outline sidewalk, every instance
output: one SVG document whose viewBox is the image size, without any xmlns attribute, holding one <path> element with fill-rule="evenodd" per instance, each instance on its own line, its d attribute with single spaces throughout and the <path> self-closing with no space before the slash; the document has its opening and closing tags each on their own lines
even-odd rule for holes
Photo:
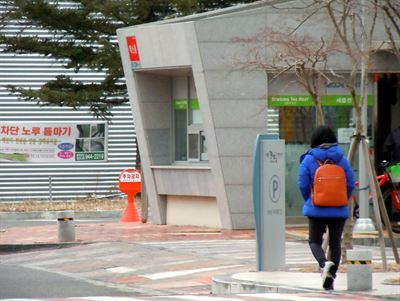
<svg viewBox="0 0 400 301">
<path fill-rule="evenodd" d="M 293 293 L 316 292 L 325 292 L 322 288 L 320 273 L 302 273 L 300 272 L 278 271 L 276 272 L 250 272 L 238 273 L 230 275 L 219 275 L 213 278 L 213 286 L 212 291 L 216 294 L 234 294 L 246 292 L 257 293 Z M 387 279 L 400 278 L 399 272 L 375 272 L 372 276 L 372 291 L 347 291 L 347 275 L 344 273 L 338 273 L 334 284 L 335 290 L 331 293 L 340 294 L 351 294 L 392 298 L 399 300 L 400 296 L 400 284 L 394 285 L 387 282 Z"/>
<path fill-rule="evenodd" d="M 220 275 L 213 277 L 213 284 L 212 291 L 216 294 L 234 294 L 246 292 L 257 293 L 293 293 L 316 292 L 325 292 L 322 288 L 320 272 L 309 273 L 290 271 L 280 271 L 266 272 L 262 271 L 260 272 L 246 272 L 227 275 Z M 355 292 L 347 290 L 347 273 L 338 273 L 335 283 L 335 287 L 334 294 L 350 294 L 391 298 L 400 300 L 400 264 L 395 265 L 395 261 L 388 260 L 388 265 L 391 261 L 391 267 L 395 266 L 395 270 L 384 272 L 373 272 L 372 277 L 372 291 Z M 367 234 L 353 234 L 353 244 L 367 248 L 371 246 L 379 247 L 379 240 L 377 232 Z M 287 226 L 286 231 L 286 239 L 292 239 L 306 242 L 308 238 L 308 227 L 304 226 Z M 386 253 L 392 255 L 392 248 L 388 249 L 390 243 L 387 233 L 385 233 Z M 398 247 L 400 246 L 400 234 L 394 232 L 394 237 Z M 392 282 L 396 279 L 396 285 Z"/>
<path fill-rule="evenodd" d="M 58 243 L 57 222 L 53 224 L 44 226 L 24 227 L 17 227 L 4 229 L 0 228 L 0 255 L 21 250 L 28 250 L 36 248 L 54 248 L 67 247 L 73 245 L 85 245 L 93 243 L 111 242 L 158 242 L 222 240 L 226 241 L 239 240 L 255 240 L 255 230 L 226 230 L 187 226 L 177 226 L 134 223 L 75 223 L 76 241 L 69 243 Z M 269 292 L 287 293 L 306 292 L 325 293 L 321 288 L 321 282 L 319 273 L 306 273 L 290 269 L 274 272 L 250 272 L 252 268 L 245 270 L 241 269 L 220 275 L 213 273 L 207 280 L 203 277 L 205 283 L 212 284 L 212 293 L 218 294 L 254 293 Z M 398 265 L 395 272 L 373 272 L 373 290 L 368 292 L 351 292 L 347 291 L 346 273 L 340 273 L 335 284 L 335 294 L 347 294 L 400 298 L 400 285 L 383 284 L 386 280 L 400 277 Z M 287 227 L 286 236 L 286 241 L 297 241 L 305 244 L 307 237 L 307 227 L 303 225 Z M 372 241 L 376 238 L 371 234 L 368 238 Z M 400 235 L 396 233 L 396 239 L 399 241 Z M 190 278 L 184 281 L 190 282 Z M 393 259 L 389 262 L 393 264 Z M 232 266 L 236 263 L 232 261 Z"/>
<path fill-rule="evenodd" d="M 156 241 L 189 240 L 230 239 L 255 239 L 255 230 L 228 230 L 186 226 L 158 225 L 147 223 L 144 224 L 139 222 L 127 223 L 115 223 L 111 222 L 97 223 L 78 223 L 78 219 L 75 217 L 75 224 L 76 240 L 73 244 L 84 244 L 97 242 L 120 241 L 134 242 L 135 241 Z M 47 245 L 64 246 L 72 243 L 58 243 L 58 231 L 57 222 L 53 219 L 54 223 L 50 225 L 26 227 L 18 227 L 2 229 L 0 224 L 0 252 L 5 250 L 5 246 L 13 246 L 21 248 Z"/>
</svg>

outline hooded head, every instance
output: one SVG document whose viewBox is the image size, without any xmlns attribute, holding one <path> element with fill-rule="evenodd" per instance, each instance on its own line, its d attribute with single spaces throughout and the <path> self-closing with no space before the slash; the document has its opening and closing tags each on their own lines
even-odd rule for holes
<svg viewBox="0 0 400 301">
<path fill-rule="evenodd" d="M 315 148 L 320 146 L 324 144 L 328 144 L 332 145 L 337 143 L 337 139 L 335 134 L 332 129 L 328 126 L 324 125 L 320 126 L 318 126 L 314 131 L 311 137 L 311 148 Z"/>
<path fill-rule="evenodd" d="M 330 159 L 335 162 L 339 162 L 343 156 L 343 152 L 339 147 L 337 143 L 337 139 L 335 133 L 329 126 L 323 125 L 317 127 L 314 131 L 311 137 L 311 144 L 310 142 L 311 149 L 304 154 L 300 157 L 300 162 L 302 162 L 306 155 L 309 154 L 313 156 L 316 160 L 325 161 L 326 159 Z"/>
</svg>

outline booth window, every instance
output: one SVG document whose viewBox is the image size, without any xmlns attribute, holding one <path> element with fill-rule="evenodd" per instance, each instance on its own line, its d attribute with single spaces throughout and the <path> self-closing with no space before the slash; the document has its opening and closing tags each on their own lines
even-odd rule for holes
<svg viewBox="0 0 400 301">
<path fill-rule="evenodd" d="M 287 144 L 308 144 L 316 124 L 316 111 L 314 103 L 311 97 L 298 82 L 298 80 L 294 74 L 288 74 L 285 80 L 277 81 L 269 81 L 268 88 L 269 94 L 267 98 L 268 102 L 269 114 L 275 118 L 268 118 L 268 127 L 277 130 L 281 139 L 284 139 Z M 350 138 L 354 130 L 355 124 L 355 113 L 351 96 L 343 82 L 331 82 L 327 83 L 321 82 L 319 88 L 321 102 L 326 124 L 337 130 L 337 134 L 339 143 L 350 144 L 351 140 Z M 366 96 L 367 106 L 368 121 L 372 120 L 374 97 L 374 87 L 371 76 L 368 83 Z M 367 126 L 368 131 L 367 135 L 371 138 L 371 122 Z M 359 94 L 360 78 L 356 84 L 357 94 Z M 343 77 L 348 77 L 344 73 Z"/>
<path fill-rule="evenodd" d="M 315 107 L 281 107 L 277 109 L 279 133 L 280 138 L 285 140 L 286 143 L 293 144 L 308 144 L 311 139 L 312 133 L 316 126 Z M 355 114 L 354 109 L 350 106 L 324 106 L 323 108 L 325 119 L 325 123 L 337 131 L 339 143 L 351 143 L 350 136 L 343 136 L 343 133 L 352 133 L 355 126 Z M 368 127 L 367 136 L 372 140 L 371 125 L 373 110 L 370 105 L 367 112 L 368 116 Z"/>
<path fill-rule="evenodd" d="M 174 115 L 174 119 L 175 161 L 185 161 L 196 162 L 208 160 L 206 138 L 204 134 L 203 121 L 197 97 L 193 79 L 192 77 L 173 77 L 173 91 L 174 97 L 173 101 Z"/>
<path fill-rule="evenodd" d="M 175 161 L 187 161 L 187 111 L 186 113 L 187 101 L 184 99 L 175 99 L 173 104 L 174 108 L 174 127 L 175 149 Z"/>
</svg>

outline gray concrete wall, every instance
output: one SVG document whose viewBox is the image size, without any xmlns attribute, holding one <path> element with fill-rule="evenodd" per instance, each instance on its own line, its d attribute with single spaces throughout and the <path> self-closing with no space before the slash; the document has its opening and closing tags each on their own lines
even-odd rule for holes
<svg viewBox="0 0 400 301">
<path fill-rule="evenodd" d="M 157 165 L 170 164 L 172 155 L 171 153 L 172 143 L 171 129 L 172 121 L 172 115 L 171 100 L 172 96 L 171 83 L 171 77 L 143 72 L 135 72 L 136 83 L 139 96 L 137 100 L 137 105 L 138 113 L 145 117 L 142 124 L 144 133 L 145 134 L 150 151 L 148 155 L 151 165 Z"/>
<path fill-rule="evenodd" d="M 209 119 L 213 120 L 212 135 L 215 140 L 216 153 L 211 162 L 212 168 L 222 181 L 220 189 L 224 190 L 224 198 L 220 197 L 217 202 L 226 202 L 225 207 L 229 208 L 229 212 L 221 212 L 221 214 L 229 214 L 232 229 L 254 228 L 254 221 L 252 199 L 252 190 L 253 148 L 257 134 L 266 132 L 266 120 L 267 116 L 266 103 L 266 76 L 264 71 L 248 71 L 239 70 L 237 63 L 237 55 L 241 49 L 241 44 L 231 42 L 237 37 L 246 35 L 265 25 L 265 16 L 256 14 L 250 19 L 246 16 L 224 17 L 213 19 L 199 20 L 195 25 L 200 62 L 193 61 L 193 70 L 196 82 L 200 81 L 199 77 L 204 79 L 204 89 L 207 99 Z"/>
<path fill-rule="evenodd" d="M 186 28 L 185 24 L 165 24 L 161 26 L 157 25 L 148 25 L 131 27 L 132 29 L 127 31 L 136 35 L 141 63 L 141 70 L 152 69 L 164 69 L 175 68 L 183 66 L 189 66 L 191 63 L 190 54 L 188 50 L 188 45 L 186 41 Z M 126 29 L 121 29 L 117 32 L 126 32 Z"/>
<path fill-rule="evenodd" d="M 153 166 L 152 169 L 154 174 L 156 187 L 159 194 L 166 195 L 196 196 L 209 197 L 215 197 L 215 186 L 212 180 L 213 179 L 210 168 L 206 166 Z"/>
<path fill-rule="evenodd" d="M 126 42 L 126 36 L 132 35 L 131 31 L 123 32 L 119 31 L 118 36 L 122 61 L 126 82 L 131 104 L 133 118 L 135 122 L 135 128 L 137 135 L 138 148 L 140 153 L 142 173 L 146 191 L 149 201 L 149 205 L 151 209 L 151 219 L 154 223 L 161 224 L 165 224 L 166 217 L 165 213 L 166 203 L 165 196 L 158 195 L 154 177 L 151 170 L 151 166 L 155 161 L 160 162 L 166 162 L 170 156 L 170 148 L 165 149 L 161 156 L 159 149 L 152 150 L 157 144 L 162 145 L 170 145 L 169 136 L 162 137 L 160 142 L 156 141 L 156 137 L 163 133 L 169 133 L 167 122 L 168 116 L 161 118 L 162 122 L 152 116 L 147 116 L 151 111 L 159 117 L 161 113 L 156 108 L 159 103 L 162 107 L 166 102 L 168 97 L 171 97 L 171 92 L 167 83 L 168 78 L 158 75 L 154 75 L 154 87 L 153 84 L 153 78 L 151 74 L 133 72 L 129 58 L 128 49 Z M 155 87 L 164 87 L 165 89 L 161 90 L 155 89 Z"/>
</svg>

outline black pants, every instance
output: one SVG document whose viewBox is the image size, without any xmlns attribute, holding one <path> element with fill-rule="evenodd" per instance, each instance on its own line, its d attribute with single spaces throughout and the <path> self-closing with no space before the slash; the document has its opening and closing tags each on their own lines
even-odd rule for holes
<svg viewBox="0 0 400 301">
<path fill-rule="evenodd" d="M 329 232 L 329 246 L 331 254 L 331 260 L 335 265 L 331 270 L 333 276 L 335 277 L 338 268 L 340 263 L 341 255 L 341 238 L 346 218 L 309 218 L 309 244 L 313 255 L 318 262 L 320 267 L 323 268 L 327 260 L 324 251 L 322 247 L 323 239 L 323 235 L 327 227 Z"/>
</svg>

